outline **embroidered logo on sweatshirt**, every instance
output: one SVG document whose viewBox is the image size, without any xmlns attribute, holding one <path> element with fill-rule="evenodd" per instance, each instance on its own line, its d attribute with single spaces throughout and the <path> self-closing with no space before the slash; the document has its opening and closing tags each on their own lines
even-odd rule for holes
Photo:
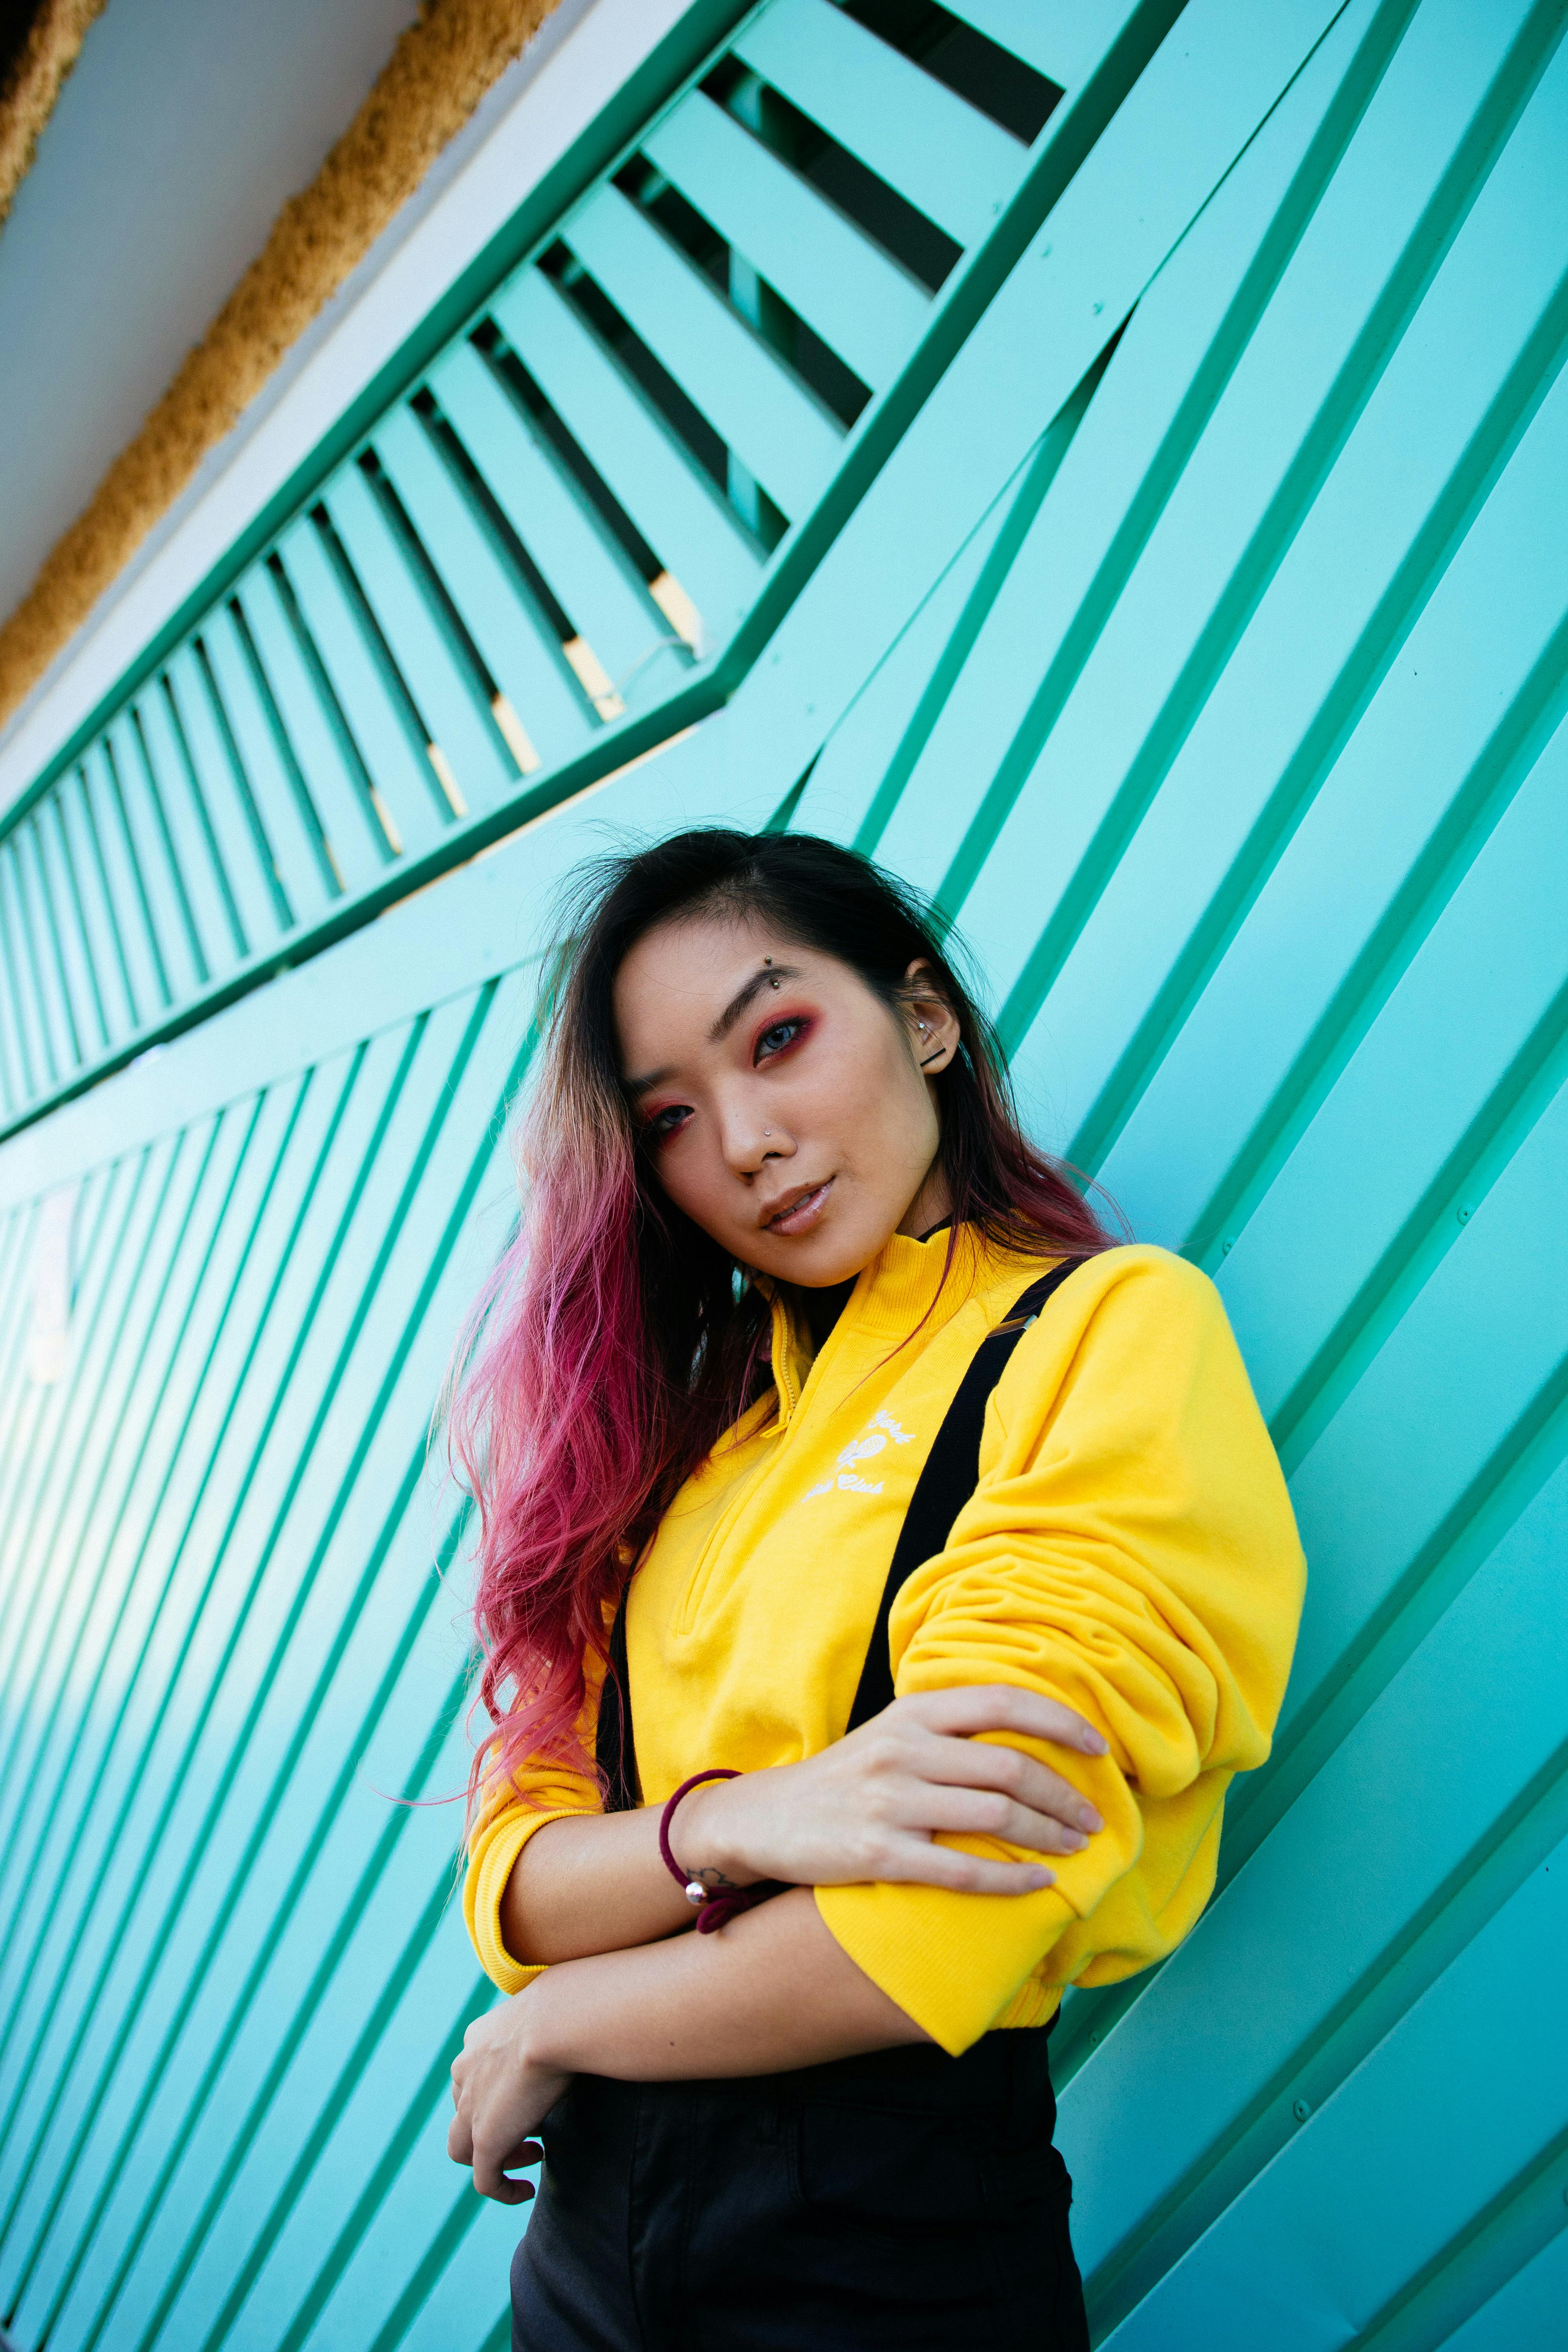
<svg viewBox="0 0 1568 2352">
<path fill-rule="evenodd" d="M 858 1472 L 855 1465 L 882 1454 L 890 1440 L 896 1446 L 913 1443 L 913 1437 L 888 1412 L 880 1410 L 871 1417 L 865 1433 L 847 1444 L 837 1455 L 837 1474 L 807 1490 L 803 1501 L 837 1491 L 873 1495 L 883 1492 L 883 1481 L 870 1481 Z"/>
</svg>

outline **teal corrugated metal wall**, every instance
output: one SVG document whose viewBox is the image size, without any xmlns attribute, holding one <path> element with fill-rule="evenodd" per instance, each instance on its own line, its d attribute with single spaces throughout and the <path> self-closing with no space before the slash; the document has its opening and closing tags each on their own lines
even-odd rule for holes
<svg viewBox="0 0 1568 2352">
<path fill-rule="evenodd" d="M 525 1076 L 531 962 L 552 881 L 609 829 L 732 817 L 832 831 L 931 889 L 982 957 L 1038 1129 L 1220 1284 L 1289 1473 L 1313 1570 L 1307 1621 L 1275 1758 L 1233 1797 L 1215 1905 L 1155 1976 L 1070 2001 L 1055 2045 L 1095 2333 L 1124 2351 L 1553 2347 L 1568 2304 L 1568 2045 L 1559 1996 L 1567 1898 L 1565 1096 L 1568 1060 L 1567 56 L 1563 0 L 1195 0 L 1183 11 L 977 1 L 948 11 L 776 0 L 752 14 L 249 568 L 46 776 L 0 846 L 5 1086 L 16 1132 L 0 1155 L 0 2310 L 19 2347 L 499 2348 L 511 2216 L 481 2206 L 441 2153 L 445 2066 L 482 1987 L 455 1915 L 449 1811 L 386 1801 L 447 1793 L 462 1776 L 460 1588 L 438 1579 L 462 1532 L 425 1458 L 426 1420 L 453 1328 L 509 1217 L 500 1106 Z"/>
</svg>

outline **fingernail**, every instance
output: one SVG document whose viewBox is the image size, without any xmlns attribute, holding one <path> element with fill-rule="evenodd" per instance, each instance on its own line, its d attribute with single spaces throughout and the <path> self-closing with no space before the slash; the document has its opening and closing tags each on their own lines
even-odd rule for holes
<svg viewBox="0 0 1568 2352">
<path fill-rule="evenodd" d="M 1109 1752 L 1107 1740 L 1096 1731 L 1089 1729 L 1086 1734 L 1083 1744 L 1087 1752 L 1096 1755 L 1103 1755 Z"/>
<path fill-rule="evenodd" d="M 1066 1832 L 1066 1843 L 1071 1851 L 1079 1851 L 1085 1848 L 1088 1843 L 1087 1837 L 1075 1831 Z"/>
<path fill-rule="evenodd" d="M 1104 1826 L 1102 1819 L 1094 1811 L 1086 1810 L 1079 1816 L 1080 1827 L 1091 1833 L 1100 1832 Z"/>
</svg>

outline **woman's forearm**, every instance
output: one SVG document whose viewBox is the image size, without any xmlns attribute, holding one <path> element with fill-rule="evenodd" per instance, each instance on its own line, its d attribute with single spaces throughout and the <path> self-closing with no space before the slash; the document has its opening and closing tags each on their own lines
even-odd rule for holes
<svg viewBox="0 0 1568 2352">
<path fill-rule="evenodd" d="M 783 2071 L 929 2038 L 844 1952 L 823 1923 L 810 1889 L 795 1889 L 737 1917 L 713 1936 L 687 1935 L 639 1949 L 619 1950 L 554 1968 L 516 1999 L 531 2059 L 563 2073 L 592 2073 L 631 2081 L 735 2076 Z"/>
<path fill-rule="evenodd" d="M 500 1920 L 503 1942 L 514 1959 L 526 1963 L 559 1963 L 651 1943 L 670 1935 L 692 1920 L 691 1907 L 666 1868 L 658 1853 L 658 1809 L 647 1807 L 637 1811 L 569 1817 L 547 1822 L 529 1839 L 514 1864 L 500 1901 Z"/>
<path fill-rule="evenodd" d="M 659 1855 L 660 1807 L 651 1806 L 629 1812 L 564 1817 L 546 1823 L 527 1841 L 510 1874 L 499 1907 L 502 1941 L 514 1959 L 526 1964 L 558 1963 L 637 1948 L 664 1938 L 692 1921 L 692 1906 Z M 713 1891 L 754 1883 L 757 1873 L 729 1853 L 722 1867 L 714 1867 L 705 1826 L 708 1800 L 721 1791 L 710 1785 L 695 1790 L 683 1802 L 677 1817 L 678 1854 L 684 1866 L 699 1869 Z"/>
</svg>

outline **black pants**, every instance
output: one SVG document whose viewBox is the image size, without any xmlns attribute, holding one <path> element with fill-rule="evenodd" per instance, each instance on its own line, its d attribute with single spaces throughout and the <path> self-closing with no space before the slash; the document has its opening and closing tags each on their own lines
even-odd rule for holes
<svg viewBox="0 0 1568 2352">
<path fill-rule="evenodd" d="M 1082 2291 L 1068 2240 L 1069 2179 L 1051 2140 L 1055 2116 L 1044 2029 L 994 2032 L 957 2061 L 926 2044 L 751 2080 L 637 2085 L 579 2076 L 545 2122 L 542 2191 L 512 2267 L 513 2352 L 1088 2352 Z"/>
</svg>

